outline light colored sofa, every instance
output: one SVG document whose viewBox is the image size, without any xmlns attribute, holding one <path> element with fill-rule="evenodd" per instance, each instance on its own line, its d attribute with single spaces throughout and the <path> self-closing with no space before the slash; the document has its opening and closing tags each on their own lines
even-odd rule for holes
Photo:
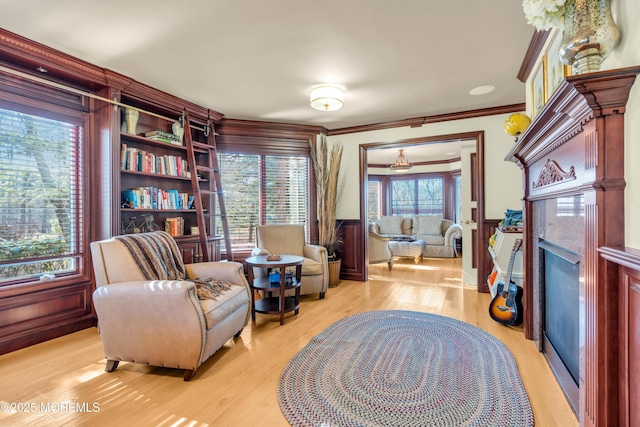
<svg viewBox="0 0 640 427">
<path fill-rule="evenodd" d="M 390 238 L 381 235 L 370 229 L 368 233 L 369 237 L 368 244 L 369 260 L 369 264 L 386 263 L 388 264 L 388 269 L 392 271 L 393 263 L 393 255 L 390 248 Z"/>
<path fill-rule="evenodd" d="M 166 367 L 185 369 L 184 380 L 189 381 L 195 375 L 197 368 L 233 337 L 238 337 L 248 321 L 250 312 L 250 289 L 244 273 L 242 264 L 233 262 L 207 262 L 184 265 L 187 278 L 210 278 L 233 283 L 230 289 L 214 299 L 199 300 L 196 293 L 196 284 L 186 280 L 149 280 L 125 244 L 120 239 L 112 238 L 107 240 L 90 243 L 97 288 L 93 295 L 93 302 L 97 313 L 99 330 L 107 360 L 106 370 L 110 372 L 116 369 L 120 361 L 126 361 Z"/>
<path fill-rule="evenodd" d="M 423 252 L 423 256 L 428 257 L 456 257 L 457 253 L 455 247 L 455 239 L 462 237 L 462 229 L 460 225 L 446 219 L 439 215 L 419 215 L 411 217 L 389 216 L 384 216 L 376 220 L 370 221 L 369 226 L 373 231 L 385 237 L 393 238 L 406 237 L 412 237 L 425 242 L 425 247 Z"/>
<path fill-rule="evenodd" d="M 275 254 L 297 255 L 304 258 L 301 273 L 300 295 L 319 294 L 319 300 L 324 298 L 329 285 L 329 276 L 327 250 L 323 246 L 307 244 L 305 240 L 305 233 L 304 226 L 295 224 L 276 224 L 256 226 L 256 247 L 252 252 L 252 256 Z M 266 269 L 255 267 L 254 272 L 254 277 L 266 277 Z M 287 295 L 291 294 L 294 290 L 288 290 Z"/>
</svg>

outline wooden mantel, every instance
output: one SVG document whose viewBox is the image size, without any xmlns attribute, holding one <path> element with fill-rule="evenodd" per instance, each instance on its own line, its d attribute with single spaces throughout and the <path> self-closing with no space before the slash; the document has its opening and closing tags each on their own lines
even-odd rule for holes
<svg viewBox="0 0 640 427">
<path fill-rule="evenodd" d="M 524 247 L 524 325 L 526 337 L 540 343 L 541 323 L 539 277 L 538 266 L 540 262 L 537 246 L 539 229 L 544 228 L 544 218 L 536 218 L 540 205 L 554 199 L 579 196 L 583 202 L 583 230 L 576 230 L 584 268 L 580 294 L 584 296 L 584 307 L 580 320 L 584 327 L 580 332 L 581 349 L 579 386 L 580 392 L 579 418 L 582 426 L 617 426 L 620 410 L 619 384 L 622 380 L 617 357 L 619 320 L 616 308 L 618 300 L 617 272 L 598 255 L 598 247 L 624 247 L 624 116 L 626 103 L 640 67 L 618 69 L 567 77 L 504 159 L 517 163 L 523 171 Z"/>
</svg>

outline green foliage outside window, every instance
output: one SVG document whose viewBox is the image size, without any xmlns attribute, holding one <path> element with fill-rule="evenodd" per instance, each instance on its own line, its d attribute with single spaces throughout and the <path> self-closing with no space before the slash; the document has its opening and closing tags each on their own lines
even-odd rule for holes
<svg viewBox="0 0 640 427">
<path fill-rule="evenodd" d="M 77 227 L 80 209 L 78 184 L 79 180 L 78 126 L 59 121 L 13 111 L 0 109 L 0 281 L 16 280 L 48 273 L 66 272 L 75 268 L 75 260 L 70 256 L 77 252 Z"/>
</svg>

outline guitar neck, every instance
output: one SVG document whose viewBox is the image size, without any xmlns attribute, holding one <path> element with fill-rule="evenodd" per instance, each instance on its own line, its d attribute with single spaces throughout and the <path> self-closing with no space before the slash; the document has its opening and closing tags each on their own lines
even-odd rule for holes
<svg viewBox="0 0 640 427">
<path fill-rule="evenodd" d="M 515 257 L 520 248 L 522 243 L 522 239 L 517 239 L 513 246 L 509 264 L 505 281 L 505 285 L 511 283 L 513 268 L 514 263 L 515 261 Z"/>
</svg>

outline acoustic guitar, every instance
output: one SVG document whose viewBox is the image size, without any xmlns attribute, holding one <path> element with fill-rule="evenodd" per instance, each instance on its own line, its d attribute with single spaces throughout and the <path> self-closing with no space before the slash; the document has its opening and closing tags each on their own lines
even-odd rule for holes
<svg viewBox="0 0 640 427">
<path fill-rule="evenodd" d="M 489 309 L 489 314 L 493 320 L 507 326 L 517 326 L 521 324 L 523 318 L 522 295 L 522 289 L 512 281 L 512 274 L 513 266 L 516 254 L 520 249 L 522 244 L 522 239 L 518 239 L 514 242 L 506 277 L 504 282 L 499 282 L 497 286 L 497 291 L 495 296 L 491 302 Z"/>
</svg>

